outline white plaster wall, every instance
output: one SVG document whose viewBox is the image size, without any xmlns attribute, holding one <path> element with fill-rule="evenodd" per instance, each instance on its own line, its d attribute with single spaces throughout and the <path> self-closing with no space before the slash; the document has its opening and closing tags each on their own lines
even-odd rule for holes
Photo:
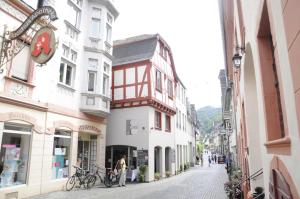
<svg viewBox="0 0 300 199">
<path fill-rule="evenodd" d="M 123 80 L 124 82 L 123 77 L 123 70 L 117 70 L 115 71 L 114 72 L 114 86 L 118 86 L 123 85 Z"/>
<path fill-rule="evenodd" d="M 114 91 L 114 100 L 119 100 L 123 99 L 123 88 L 115 88 Z"/>
<path fill-rule="evenodd" d="M 137 67 L 138 73 L 138 82 L 142 82 L 143 80 L 144 73 L 146 69 L 146 68 L 145 64 L 144 66 L 141 66 Z M 146 82 L 147 80 L 147 75 L 145 80 Z"/>
<path fill-rule="evenodd" d="M 135 86 L 128 86 L 130 87 L 126 87 L 126 99 L 135 98 L 136 97 L 135 94 Z"/>
<path fill-rule="evenodd" d="M 135 68 L 130 68 L 126 69 L 126 84 L 131 84 L 135 83 Z"/>
<path fill-rule="evenodd" d="M 139 149 L 148 149 L 149 143 L 149 134 L 150 128 L 149 117 L 150 107 L 143 107 L 132 108 L 116 109 L 112 109 L 110 114 L 108 118 L 107 131 L 106 146 L 114 145 L 124 145 L 135 146 Z M 126 135 L 126 120 L 136 120 L 138 125 L 138 133 L 134 135 Z"/>
</svg>

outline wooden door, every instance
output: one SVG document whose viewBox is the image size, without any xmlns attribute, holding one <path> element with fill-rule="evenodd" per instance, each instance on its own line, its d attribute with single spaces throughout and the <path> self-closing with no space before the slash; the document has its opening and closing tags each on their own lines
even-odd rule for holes
<svg viewBox="0 0 300 199">
<path fill-rule="evenodd" d="M 284 177 L 279 170 L 273 169 L 271 174 L 270 176 L 269 191 L 270 195 L 270 199 L 293 199 L 289 186 Z"/>
</svg>

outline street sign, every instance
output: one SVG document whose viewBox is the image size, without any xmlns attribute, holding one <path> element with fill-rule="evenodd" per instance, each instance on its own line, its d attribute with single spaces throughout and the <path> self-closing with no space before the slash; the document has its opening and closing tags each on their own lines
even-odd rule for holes
<svg viewBox="0 0 300 199">
<path fill-rule="evenodd" d="M 33 38 L 31 45 L 30 51 L 31 53 L 32 59 L 36 62 L 40 64 L 44 64 L 51 59 L 55 52 L 55 35 L 53 30 L 49 27 L 43 27 L 37 32 Z"/>
</svg>

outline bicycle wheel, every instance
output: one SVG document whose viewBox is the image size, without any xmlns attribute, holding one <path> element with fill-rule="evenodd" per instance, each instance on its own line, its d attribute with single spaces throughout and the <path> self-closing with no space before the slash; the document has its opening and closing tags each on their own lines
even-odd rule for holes
<svg viewBox="0 0 300 199">
<path fill-rule="evenodd" d="M 91 188 L 95 185 L 96 181 L 96 176 L 92 175 L 88 176 L 86 180 L 87 182 L 86 181 L 87 189 Z"/>
<path fill-rule="evenodd" d="M 69 178 L 66 184 L 66 190 L 68 191 L 72 190 L 76 183 L 76 176 L 72 175 L 74 176 L 69 177 Z"/>
<path fill-rule="evenodd" d="M 112 185 L 112 178 L 110 178 L 107 176 L 105 176 L 104 179 L 104 185 L 107 187 L 111 187 Z"/>
</svg>

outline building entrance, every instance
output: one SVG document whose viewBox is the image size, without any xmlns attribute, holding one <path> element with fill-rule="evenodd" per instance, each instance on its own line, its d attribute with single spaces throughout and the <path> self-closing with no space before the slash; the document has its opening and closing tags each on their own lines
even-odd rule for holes
<svg viewBox="0 0 300 199">
<path fill-rule="evenodd" d="M 95 164 L 96 164 L 97 148 L 97 136 L 95 135 L 84 134 L 80 134 L 78 141 L 77 161 L 77 166 L 78 166 L 85 170 L 88 170 L 92 169 L 92 165 Z"/>
</svg>

